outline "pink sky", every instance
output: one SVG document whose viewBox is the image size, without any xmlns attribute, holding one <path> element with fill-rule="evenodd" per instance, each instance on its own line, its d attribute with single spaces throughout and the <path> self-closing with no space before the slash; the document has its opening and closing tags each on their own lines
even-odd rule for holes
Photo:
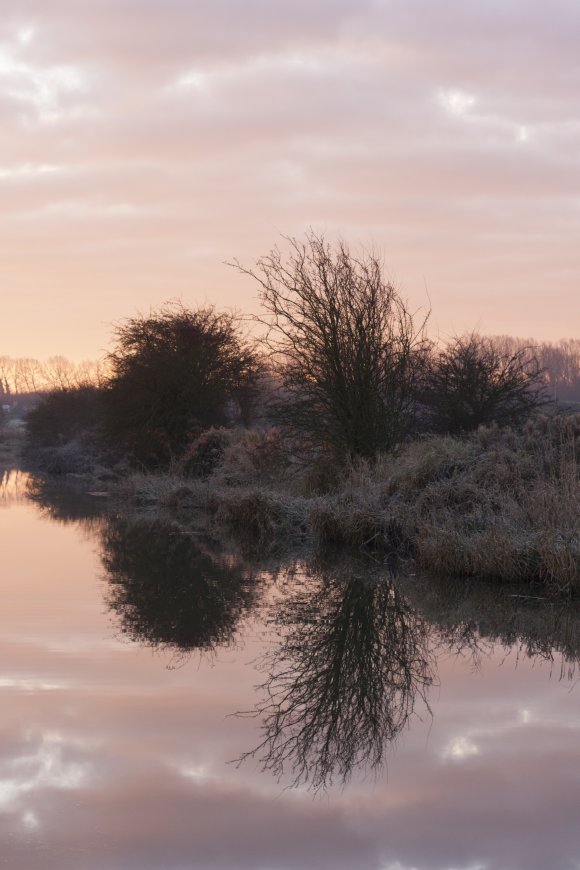
<svg viewBox="0 0 580 870">
<path fill-rule="evenodd" d="M 445 336 L 469 329 L 549 339 L 579 335 L 580 197 L 580 6 L 572 0 L 439 0 L 147 0 L 4 0 L 0 17 L 0 355 L 44 357 L 60 353 L 75 359 L 98 357 L 109 345 L 110 323 L 179 296 L 188 305 L 207 302 L 256 311 L 256 288 L 222 263 L 235 257 L 250 265 L 284 234 L 300 235 L 310 226 L 356 244 L 373 245 L 384 253 L 386 271 L 414 307 L 432 304 L 432 331 Z"/>
</svg>

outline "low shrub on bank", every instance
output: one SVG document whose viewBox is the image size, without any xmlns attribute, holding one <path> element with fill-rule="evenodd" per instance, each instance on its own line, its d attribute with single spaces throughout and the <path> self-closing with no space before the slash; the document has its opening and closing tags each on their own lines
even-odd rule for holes
<svg viewBox="0 0 580 870">
<path fill-rule="evenodd" d="M 194 440 L 186 449 L 182 462 L 182 469 L 186 477 L 197 478 L 206 478 L 213 474 L 223 462 L 225 451 L 232 438 L 232 432 L 222 427 L 211 427 Z"/>
<path fill-rule="evenodd" d="M 509 430 L 482 430 L 466 443 L 469 451 L 449 472 L 436 474 L 419 489 L 412 501 L 407 500 L 400 511 L 408 534 L 415 541 L 417 562 L 430 570 L 449 575 L 471 575 L 511 581 L 539 582 L 562 592 L 580 587 L 580 466 L 578 459 L 580 440 L 580 419 L 566 421 L 556 419 L 529 425 L 519 434 Z M 447 468 L 444 461 L 439 470 Z"/>
<path fill-rule="evenodd" d="M 56 447 L 78 438 L 80 434 L 100 426 L 102 419 L 102 392 L 98 387 L 88 386 L 60 389 L 45 395 L 28 415 L 26 420 L 28 443 L 32 448 Z"/>
</svg>

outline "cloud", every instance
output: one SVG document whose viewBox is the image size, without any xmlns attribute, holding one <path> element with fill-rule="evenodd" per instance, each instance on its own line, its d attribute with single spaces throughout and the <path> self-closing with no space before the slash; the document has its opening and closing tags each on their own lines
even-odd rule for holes
<svg viewBox="0 0 580 870">
<path fill-rule="evenodd" d="M 122 0 L 88 4 L 71 0 L 8 2 L 0 29 L 0 187 L 4 249 L 0 279 L 10 302 L 10 315 L 0 328 L 3 351 L 15 355 L 96 354 L 106 345 L 107 323 L 180 294 L 191 304 L 209 297 L 219 305 L 254 307 L 255 289 L 234 278 L 221 263 L 235 256 L 251 263 L 277 240 L 278 230 L 298 234 L 311 224 L 356 242 L 378 241 L 414 305 L 424 302 L 427 285 L 437 322 L 448 332 L 473 327 L 553 338 L 568 330 L 580 263 L 577 244 L 580 124 L 577 118 L 579 9 L 571 0 L 461 3 L 457 0 L 364 0 L 206 2 Z M 80 328 L 71 329 L 80 293 L 87 316 Z M 27 315 L 36 304 L 46 331 L 35 328 Z M 550 275 L 551 306 L 546 314 L 545 289 Z M 501 311 L 494 310 L 495 293 L 502 300 Z"/>
</svg>

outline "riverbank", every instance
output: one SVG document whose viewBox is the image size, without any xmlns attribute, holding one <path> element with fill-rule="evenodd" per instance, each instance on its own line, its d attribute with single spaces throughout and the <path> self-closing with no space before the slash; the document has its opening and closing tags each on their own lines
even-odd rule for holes
<svg viewBox="0 0 580 870">
<path fill-rule="evenodd" d="M 305 466 L 286 453 L 275 431 L 216 434 L 213 458 L 203 466 L 194 455 L 167 474 L 134 473 L 121 476 L 111 489 L 120 504 L 131 504 L 150 514 L 170 513 L 193 527 L 214 527 L 249 551 L 260 552 L 299 545 L 320 548 L 364 549 L 381 556 L 411 559 L 419 568 L 440 576 L 475 577 L 510 583 L 520 582 L 540 586 L 549 594 L 566 594 L 580 590 L 580 416 L 535 418 L 520 432 L 487 428 L 464 440 L 434 436 L 420 439 L 394 454 L 383 456 L 373 463 L 361 462 L 339 473 L 321 462 Z"/>
</svg>

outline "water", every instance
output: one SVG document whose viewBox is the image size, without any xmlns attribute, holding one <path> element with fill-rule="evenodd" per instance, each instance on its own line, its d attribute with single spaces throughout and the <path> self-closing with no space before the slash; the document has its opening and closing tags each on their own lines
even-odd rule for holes
<svg viewBox="0 0 580 870">
<path fill-rule="evenodd" d="M 0 617 L 0 866 L 16 870 L 386 870 L 541 870 L 579 867 L 580 725 L 576 662 L 580 654 L 580 621 L 572 604 L 564 609 L 484 587 L 436 583 L 417 577 L 393 577 L 370 561 L 255 563 L 173 528 L 127 522 L 121 515 L 101 516 L 103 500 L 82 498 L 11 475 L 0 488 L 0 543 L 2 602 Z"/>
</svg>

